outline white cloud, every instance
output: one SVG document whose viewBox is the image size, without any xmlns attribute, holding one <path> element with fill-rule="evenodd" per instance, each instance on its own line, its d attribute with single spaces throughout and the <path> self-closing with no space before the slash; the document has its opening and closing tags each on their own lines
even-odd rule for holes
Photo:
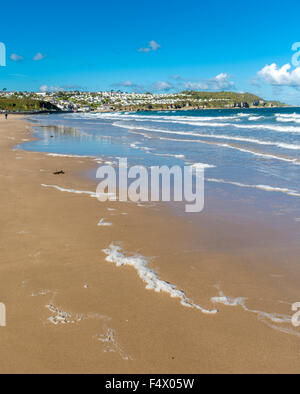
<svg viewBox="0 0 300 394">
<path fill-rule="evenodd" d="M 47 85 L 44 85 L 40 86 L 39 90 L 42 92 L 47 92 L 48 90 L 48 86 Z"/>
<path fill-rule="evenodd" d="M 127 86 L 131 87 L 135 85 L 132 81 L 126 80 L 128 81 L 121 82 L 120 85 L 127 87 L 129 87 Z"/>
<path fill-rule="evenodd" d="M 222 73 L 218 75 L 213 79 L 212 78 L 212 82 L 215 83 L 215 89 L 225 89 L 234 88 L 234 82 L 230 81 L 229 76 L 227 73 Z"/>
<path fill-rule="evenodd" d="M 12 54 L 10 57 L 10 59 L 16 62 L 23 61 L 24 59 L 23 57 L 17 54 Z"/>
<path fill-rule="evenodd" d="M 291 66 L 289 63 L 284 65 L 280 68 L 274 63 L 270 65 L 266 65 L 263 69 L 258 72 L 258 76 L 264 80 L 271 85 L 283 86 L 300 87 L 300 67 L 296 67 L 295 69 L 291 70 Z"/>
<path fill-rule="evenodd" d="M 139 52 L 147 52 L 154 51 L 158 50 L 161 46 L 156 42 L 153 40 L 151 40 L 148 45 L 148 47 L 143 47 L 138 49 Z"/>
<path fill-rule="evenodd" d="M 184 84 L 184 88 L 186 89 L 199 90 L 205 90 L 209 89 L 209 88 L 208 84 L 201 82 L 187 82 Z"/>
<path fill-rule="evenodd" d="M 171 83 L 163 81 L 159 81 L 153 85 L 155 90 L 160 91 L 167 91 L 173 89 L 174 87 Z"/>
<path fill-rule="evenodd" d="M 48 90 L 48 86 L 47 85 L 43 85 L 38 89 L 42 92 L 47 92 Z"/>
<path fill-rule="evenodd" d="M 230 80 L 230 78 L 229 74 L 225 73 L 221 73 L 216 76 L 216 77 L 198 82 L 189 81 L 184 84 L 184 88 L 186 89 L 201 90 L 224 90 L 232 89 L 236 88 L 234 82 Z"/>
<path fill-rule="evenodd" d="M 39 53 L 36 54 L 33 58 L 34 61 L 39 61 L 45 58 L 46 56 L 47 55 L 43 55 L 43 54 L 39 52 Z"/>
<path fill-rule="evenodd" d="M 43 86 L 40 86 L 39 90 L 42 92 L 52 92 L 64 90 L 65 89 L 55 86 L 41 85 Z"/>
<path fill-rule="evenodd" d="M 149 43 L 149 45 L 153 51 L 155 51 L 161 47 L 158 43 L 153 40 L 152 39 Z"/>
<path fill-rule="evenodd" d="M 111 85 L 111 86 L 119 88 L 124 88 L 136 91 L 142 91 L 144 87 L 142 87 L 144 86 L 133 82 L 129 80 L 125 80 L 125 81 L 115 83 Z"/>
</svg>

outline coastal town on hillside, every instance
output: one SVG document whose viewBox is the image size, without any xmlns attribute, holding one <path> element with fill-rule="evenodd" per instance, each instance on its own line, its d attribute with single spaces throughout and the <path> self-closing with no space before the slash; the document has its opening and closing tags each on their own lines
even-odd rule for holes
<svg viewBox="0 0 300 394">
<path fill-rule="evenodd" d="M 276 101 L 267 101 L 255 95 L 248 93 L 222 92 L 212 92 L 186 91 L 178 93 L 163 93 L 159 94 L 147 93 L 129 93 L 118 91 L 113 91 L 85 92 L 80 91 L 30 92 L 14 92 L 3 89 L 0 93 L 0 111 L 19 112 L 34 111 L 32 112 L 52 111 L 75 112 L 97 112 L 120 111 L 159 110 L 231 108 L 281 107 L 285 105 Z"/>
</svg>

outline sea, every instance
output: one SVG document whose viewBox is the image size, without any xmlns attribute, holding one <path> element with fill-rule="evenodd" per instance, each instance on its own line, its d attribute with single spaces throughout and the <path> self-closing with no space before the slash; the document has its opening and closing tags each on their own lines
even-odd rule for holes
<svg viewBox="0 0 300 394">
<path fill-rule="evenodd" d="M 238 201 L 241 211 L 250 204 L 263 212 L 270 209 L 273 214 L 289 215 L 289 219 L 296 222 L 300 220 L 300 108 L 225 109 L 180 111 L 123 112 L 101 113 L 72 113 L 32 116 L 36 140 L 22 145 L 21 149 L 64 155 L 77 155 L 103 158 L 108 161 L 127 157 L 129 165 L 160 166 L 164 165 L 173 166 L 202 165 L 205 170 L 205 178 L 207 191 L 206 198 L 218 198 L 234 202 Z"/>
</svg>

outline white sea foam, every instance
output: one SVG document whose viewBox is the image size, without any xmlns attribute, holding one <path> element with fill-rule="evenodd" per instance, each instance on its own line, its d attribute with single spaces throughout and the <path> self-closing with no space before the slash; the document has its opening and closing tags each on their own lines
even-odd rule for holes
<svg viewBox="0 0 300 394">
<path fill-rule="evenodd" d="M 114 330 L 110 328 L 106 327 L 104 333 L 95 336 L 96 339 L 104 344 L 104 352 L 113 352 L 118 353 L 123 360 L 132 360 L 132 357 L 124 352 L 122 348 L 119 344 L 116 339 L 116 335 Z"/>
<path fill-rule="evenodd" d="M 223 304 L 227 306 L 241 306 L 245 311 L 256 314 L 259 319 L 264 321 L 268 321 L 279 324 L 286 323 L 291 323 L 291 317 L 287 315 L 276 313 L 270 313 L 254 309 L 247 308 L 246 301 L 247 299 L 242 297 L 234 298 L 226 296 L 222 291 L 219 291 L 219 295 L 216 297 L 212 297 L 211 300 L 214 303 L 219 303 Z"/>
<path fill-rule="evenodd" d="M 251 114 L 247 113 L 238 113 L 237 116 L 240 117 L 247 117 Z"/>
<path fill-rule="evenodd" d="M 73 314 L 69 312 L 64 311 L 57 307 L 52 304 L 48 304 L 50 305 L 46 305 L 46 308 L 53 314 L 48 319 L 51 323 L 55 325 L 62 324 L 68 324 L 72 323 L 73 324 L 81 321 L 84 319 L 83 315 Z"/>
<path fill-rule="evenodd" d="M 102 251 L 107 255 L 106 260 L 113 263 L 118 267 L 127 265 L 135 268 L 139 276 L 146 284 L 146 288 L 158 292 L 164 292 L 168 294 L 173 298 L 179 298 L 182 305 L 188 307 L 198 309 L 205 314 L 215 314 L 219 311 L 216 309 L 208 310 L 194 303 L 191 299 L 187 298 L 184 292 L 180 290 L 174 285 L 168 282 L 161 280 L 155 272 L 148 267 L 148 260 L 143 256 L 139 255 L 135 255 L 127 257 L 122 251 L 120 247 L 112 243 L 107 249 Z M 271 313 L 249 308 L 246 304 L 246 297 L 237 297 L 235 298 L 227 296 L 220 290 L 218 292 L 218 296 L 211 297 L 210 301 L 214 304 L 222 304 L 226 306 L 235 307 L 240 306 L 244 311 L 255 314 L 257 318 L 272 328 L 289 334 L 300 335 L 298 333 L 286 328 L 276 326 L 279 324 L 291 323 L 291 318 L 290 316 L 278 313 Z M 219 289 L 219 285 L 215 287 Z"/>
<path fill-rule="evenodd" d="M 45 305 L 45 307 L 50 311 L 52 315 L 48 319 L 52 324 L 57 325 L 62 324 L 64 325 L 69 324 L 73 324 L 78 323 L 84 320 L 95 319 L 103 320 L 106 321 L 110 320 L 110 318 L 104 315 L 103 315 L 96 313 L 81 314 L 70 312 L 64 311 L 60 308 L 56 306 L 52 303 Z"/>
<path fill-rule="evenodd" d="M 300 123 L 300 114 L 292 113 L 294 114 L 276 114 L 276 120 L 277 122 L 290 123 Z"/>
<path fill-rule="evenodd" d="M 211 301 L 214 303 L 218 303 L 223 304 L 227 306 L 237 306 L 239 305 L 244 306 L 246 298 L 241 297 L 233 298 L 226 296 L 225 296 L 223 292 L 219 291 L 219 296 L 211 297 Z"/>
<path fill-rule="evenodd" d="M 78 158 L 92 158 L 96 156 L 79 155 L 71 154 L 64 154 L 52 153 L 48 153 L 47 156 L 56 157 L 61 157 Z"/>
<path fill-rule="evenodd" d="M 126 256 L 122 251 L 121 247 L 116 245 L 113 242 L 107 249 L 102 250 L 107 256 L 106 261 L 116 264 L 117 267 L 119 267 L 127 265 L 133 267 L 137 272 L 139 277 L 144 281 L 146 285 L 146 289 L 152 290 L 156 292 L 164 292 L 168 294 L 173 298 L 179 298 L 182 305 L 188 307 L 197 309 L 206 314 L 216 314 L 218 310 L 208 310 L 199 305 L 195 304 L 191 299 L 187 298 L 184 292 L 180 290 L 174 285 L 159 278 L 157 274 L 152 270 L 148 266 L 148 259 L 141 255 Z"/>
<path fill-rule="evenodd" d="M 98 226 L 112 226 L 112 223 L 108 222 L 105 222 L 104 218 L 100 219 L 100 221 L 98 222 Z"/>
<path fill-rule="evenodd" d="M 233 128 L 244 129 L 253 129 L 265 131 L 283 132 L 290 133 L 300 133 L 300 127 L 294 126 L 283 126 L 268 124 L 260 124 L 256 125 L 250 124 L 251 125 L 245 124 L 229 123 L 223 124 L 225 123 L 218 123 L 192 122 L 178 121 L 174 123 L 183 124 L 184 124 L 203 127 L 221 127 L 228 126 Z"/>
<path fill-rule="evenodd" d="M 167 140 L 181 142 L 190 142 L 188 143 L 194 142 L 202 144 L 212 144 L 215 146 L 232 149 L 256 156 L 261 157 L 268 159 L 283 161 L 289 163 L 291 163 L 295 165 L 300 165 L 300 159 L 274 155 L 265 153 L 257 152 L 249 149 L 243 148 L 237 146 L 224 143 L 220 143 L 216 142 L 212 143 L 204 140 L 194 140 L 176 139 L 172 139 L 161 137 L 158 138 L 162 140 Z M 283 145 L 280 147 L 284 147 L 284 144 L 280 144 Z"/>
<path fill-rule="evenodd" d="M 226 147 L 232 149 L 233 149 L 246 153 L 256 156 L 260 157 L 282 161 L 292 163 L 296 165 L 300 165 L 300 160 L 295 158 L 291 158 L 280 156 L 264 153 L 258 152 L 251 150 L 227 144 L 217 144 L 215 145 Z"/>
<path fill-rule="evenodd" d="M 244 188 L 251 188 L 258 189 L 269 192 L 278 192 L 286 194 L 290 196 L 299 197 L 300 197 L 300 192 L 286 188 L 274 187 L 267 185 L 252 185 L 244 184 L 239 182 L 227 181 L 222 179 L 206 178 L 206 181 L 210 182 L 228 184 Z"/>
<path fill-rule="evenodd" d="M 253 138 L 239 137 L 227 135 L 215 135 L 199 134 L 200 137 L 219 139 L 223 139 L 228 140 L 243 142 L 251 143 L 261 145 L 270 146 L 274 146 L 285 149 L 292 150 L 300 150 L 300 145 L 290 144 L 277 141 L 268 141 L 255 139 Z"/>
<path fill-rule="evenodd" d="M 193 168 L 207 168 L 205 169 L 210 168 L 215 168 L 215 166 L 213 165 L 211 165 L 203 163 L 195 163 L 190 166 Z"/>
<path fill-rule="evenodd" d="M 206 127 L 221 127 L 228 126 L 238 128 L 258 129 L 263 130 L 269 130 L 277 132 L 281 132 L 300 133 L 300 127 L 290 126 L 286 126 L 286 127 L 274 124 L 266 124 L 252 125 L 240 124 L 238 121 L 243 118 L 247 117 L 251 120 L 259 120 L 260 116 L 256 116 L 251 113 L 242 113 L 230 116 L 217 116 L 213 117 L 201 116 L 185 116 L 181 115 L 179 116 L 173 115 L 169 116 L 153 115 L 130 114 L 118 113 L 105 113 L 103 114 L 76 114 L 76 117 L 81 118 L 105 119 L 115 121 L 128 121 L 143 122 L 147 121 L 165 123 L 188 124 L 195 126 Z M 277 117 L 291 119 L 296 121 L 300 118 L 298 114 L 276 114 Z M 227 121 L 236 121 L 234 124 Z M 135 127 L 131 125 L 130 127 Z"/>
<path fill-rule="evenodd" d="M 185 157 L 185 156 L 181 154 L 176 154 L 160 153 L 162 154 L 156 153 L 151 153 L 156 156 L 167 157 L 172 157 L 182 159 L 186 158 Z"/>
<path fill-rule="evenodd" d="M 276 113 L 275 116 L 279 116 L 287 118 L 297 118 L 295 119 L 299 118 L 300 120 L 300 114 L 295 113 L 289 114 Z"/>
<path fill-rule="evenodd" d="M 206 121 L 215 120 L 217 117 L 197 116 L 186 116 L 182 115 L 178 116 L 174 115 L 169 116 L 153 115 L 130 114 L 120 113 L 105 113 L 101 114 L 92 114 L 93 117 L 98 119 L 102 118 L 109 120 L 138 120 L 147 121 L 173 121 L 179 119 L 191 121 Z M 227 116 L 218 116 L 217 119 L 226 121 L 238 119 L 243 116 L 248 116 L 251 114 L 237 114 L 239 115 Z M 88 115 L 86 113 L 85 117 Z"/>
<path fill-rule="evenodd" d="M 241 124 L 237 122 L 233 123 L 227 122 L 227 120 L 238 120 L 241 116 L 248 117 L 252 114 L 240 114 L 239 116 L 229 117 L 196 117 L 174 116 L 164 117 L 156 116 L 148 117 L 139 115 L 123 116 L 111 116 L 109 119 L 119 121 L 128 121 L 132 120 L 136 122 L 143 122 L 147 121 L 163 123 L 168 123 L 183 124 L 202 127 L 231 127 L 244 129 L 248 129 L 269 130 L 277 132 L 281 132 L 300 133 L 300 127 L 292 126 L 282 126 L 274 124 Z M 131 125 L 132 128 L 136 126 Z"/>
<path fill-rule="evenodd" d="M 287 162 L 291 163 L 295 165 L 300 165 L 300 160 L 296 158 L 291 158 L 264 153 L 254 151 L 249 149 L 243 148 L 237 146 L 224 143 L 213 142 L 215 146 L 223 147 L 233 149 L 249 154 L 260 157 Z M 158 137 L 162 140 L 167 140 L 181 142 L 190 142 L 188 143 L 194 142 L 204 144 L 213 144 L 210 142 L 208 142 L 204 140 L 199 139 L 197 140 L 175 139 L 170 139 L 168 138 Z M 282 148 L 286 148 L 289 146 L 286 144 L 280 143 L 280 144 Z M 291 149 L 290 146 L 289 149 Z M 269 144 L 272 145 L 274 144 Z"/>
<path fill-rule="evenodd" d="M 92 197 L 97 197 L 96 193 L 95 192 L 87 191 L 78 190 L 72 189 L 68 189 L 60 187 L 61 186 L 53 185 L 41 184 L 42 187 L 49 188 L 53 188 L 62 192 L 65 192 L 77 194 L 86 194 L 91 196 Z"/>
<path fill-rule="evenodd" d="M 124 125 L 119 123 L 114 123 L 114 126 L 128 129 L 132 129 L 148 131 L 155 133 L 170 134 L 186 136 L 203 137 L 205 138 L 216 139 L 234 141 L 244 142 L 256 144 L 261 145 L 271 146 L 275 146 L 286 149 L 296 150 L 300 150 L 300 145 L 294 144 L 289 144 L 278 141 L 268 141 L 245 137 L 220 134 L 207 134 L 195 132 L 184 131 L 180 131 L 150 128 L 148 127 L 144 127 Z M 197 142 L 196 140 L 180 140 L 186 142 Z M 198 142 L 205 143 L 206 141 L 198 140 Z"/>
<path fill-rule="evenodd" d="M 264 116 L 251 116 L 247 119 L 251 121 L 256 121 L 262 119 L 264 119 Z"/>
<path fill-rule="evenodd" d="M 59 186 L 55 185 L 53 185 L 41 184 L 42 187 L 49 188 L 53 188 L 62 192 L 65 192 L 77 194 L 84 194 L 94 198 L 98 197 L 99 193 L 92 192 L 90 191 L 70 189 L 63 188 Z M 104 194 L 112 197 L 116 195 L 113 193 L 106 193 Z"/>
<path fill-rule="evenodd" d="M 278 122 L 287 123 L 300 123 L 300 119 L 298 118 L 287 118 L 279 116 L 279 117 L 276 118 L 277 123 Z"/>
<path fill-rule="evenodd" d="M 235 125 L 233 124 L 229 126 L 244 129 L 251 129 L 264 130 L 268 130 L 277 132 L 294 133 L 300 133 L 300 127 L 294 126 L 283 126 L 267 124 L 255 125 L 245 125 L 239 124 L 241 125 Z"/>
</svg>

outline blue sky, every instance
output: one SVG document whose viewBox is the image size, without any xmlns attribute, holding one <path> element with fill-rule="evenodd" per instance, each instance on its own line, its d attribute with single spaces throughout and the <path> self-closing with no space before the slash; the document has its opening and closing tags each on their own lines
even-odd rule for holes
<svg viewBox="0 0 300 394">
<path fill-rule="evenodd" d="M 300 30 L 299 26 L 300 2 L 295 0 L 277 1 L 271 0 L 244 2 L 240 0 L 222 1 L 159 1 L 131 0 L 68 2 L 53 0 L 49 2 L 30 1 L 25 2 L 1 3 L 0 41 L 7 46 L 7 67 L 0 67 L 0 88 L 11 90 L 67 89 L 104 90 L 113 89 L 169 92 L 190 88 L 196 89 L 249 91 L 267 98 L 277 98 L 289 103 L 300 104 L 300 68 L 293 66 L 282 69 L 284 65 L 291 64 L 293 42 L 300 42 Z"/>
</svg>

